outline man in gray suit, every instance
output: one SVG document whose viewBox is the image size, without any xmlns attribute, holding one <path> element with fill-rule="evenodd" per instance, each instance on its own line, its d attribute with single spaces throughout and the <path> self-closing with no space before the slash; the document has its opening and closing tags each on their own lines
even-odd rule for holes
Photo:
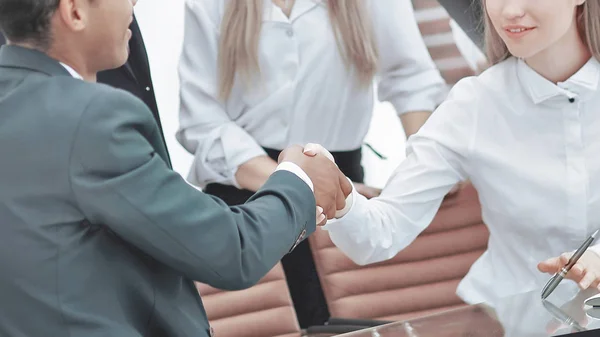
<svg viewBox="0 0 600 337">
<path fill-rule="evenodd" d="M 0 263 L 0 336 L 22 337 L 55 336 L 85 337 L 106 336 L 132 337 L 207 336 L 211 334 L 202 303 L 193 283 L 193 279 L 223 289 L 240 289 L 253 285 L 287 253 L 315 229 L 316 205 L 322 206 L 329 217 L 343 207 L 352 187 L 333 163 L 321 155 L 313 158 L 303 155 L 301 147 L 290 147 L 281 154 L 279 168 L 246 205 L 228 208 L 224 203 L 197 190 L 168 168 L 166 151 L 151 113 L 143 102 L 126 92 L 93 82 L 98 71 L 117 67 L 126 61 L 132 9 L 131 0 L 0 0 L 0 28 L 12 44 L 0 48 Z"/>
</svg>

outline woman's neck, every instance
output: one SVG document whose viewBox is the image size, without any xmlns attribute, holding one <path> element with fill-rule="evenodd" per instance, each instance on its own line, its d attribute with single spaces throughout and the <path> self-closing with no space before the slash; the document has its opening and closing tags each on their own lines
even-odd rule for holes
<svg viewBox="0 0 600 337">
<path fill-rule="evenodd" d="M 525 62 L 535 71 L 550 81 L 556 83 L 565 81 L 572 76 L 588 62 L 592 55 L 588 48 L 584 43 L 579 34 L 575 24 L 564 36 L 553 45 L 545 50 L 531 57 L 525 59 Z"/>
<path fill-rule="evenodd" d="M 291 14 L 291 12 L 295 3 L 295 0 L 272 0 L 275 5 L 281 8 L 281 9 L 285 15 L 289 18 Z"/>
</svg>

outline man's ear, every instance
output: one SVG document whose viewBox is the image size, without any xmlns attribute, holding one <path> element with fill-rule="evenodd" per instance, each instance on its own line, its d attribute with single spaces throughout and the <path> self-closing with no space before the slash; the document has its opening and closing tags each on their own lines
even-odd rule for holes
<svg viewBox="0 0 600 337">
<path fill-rule="evenodd" d="M 87 23 L 89 8 L 90 10 L 89 0 L 60 0 L 59 6 L 57 11 L 58 17 L 66 27 L 73 31 L 77 32 L 82 30 L 86 27 Z"/>
</svg>

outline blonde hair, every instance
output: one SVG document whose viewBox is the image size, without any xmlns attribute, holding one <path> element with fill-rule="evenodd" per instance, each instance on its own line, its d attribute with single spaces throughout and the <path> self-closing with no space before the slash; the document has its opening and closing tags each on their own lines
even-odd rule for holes
<svg viewBox="0 0 600 337">
<path fill-rule="evenodd" d="M 237 73 L 246 84 L 250 83 L 252 76 L 260 73 L 258 54 L 260 33 L 262 26 L 263 0 L 229 0 L 225 10 L 220 30 L 221 34 L 219 44 L 218 71 L 219 77 L 219 97 L 225 101 L 231 93 Z M 337 44 L 347 66 L 352 66 L 356 70 L 359 83 L 365 85 L 370 84 L 377 70 L 378 56 L 373 29 L 364 4 L 365 0 L 326 0 L 330 20 L 336 39 Z"/>
<path fill-rule="evenodd" d="M 596 59 L 600 60 L 600 0 L 587 0 L 577 8 L 577 23 L 579 32 L 584 42 L 587 46 L 592 54 Z M 507 47 L 501 38 L 495 30 L 488 15 L 485 7 L 486 0 L 482 0 L 484 19 L 485 43 L 488 62 L 492 65 L 508 59 L 511 55 Z"/>
</svg>

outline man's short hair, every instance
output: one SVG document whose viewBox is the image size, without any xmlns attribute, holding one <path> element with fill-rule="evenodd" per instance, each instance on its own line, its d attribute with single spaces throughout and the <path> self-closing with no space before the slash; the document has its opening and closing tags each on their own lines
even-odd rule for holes
<svg viewBox="0 0 600 337">
<path fill-rule="evenodd" d="M 51 18 L 58 8 L 60 0 L 0 0 L 0 30 L 6 37 L 10 41 L 14 43 L 30 43 L 39 48 L 46 49 L 50 46 L 52 38 L 50 28 Z"/>
</svg>

